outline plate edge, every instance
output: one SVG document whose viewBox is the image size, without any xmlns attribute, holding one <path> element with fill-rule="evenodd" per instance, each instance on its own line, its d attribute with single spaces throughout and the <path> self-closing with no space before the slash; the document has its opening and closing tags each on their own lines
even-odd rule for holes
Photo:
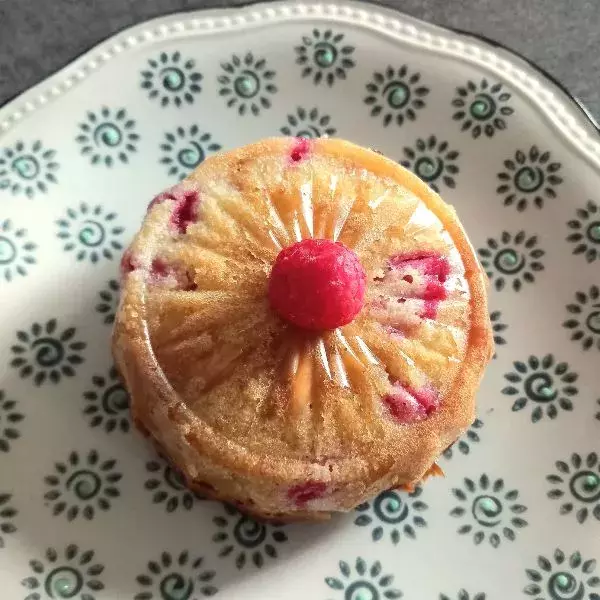
<svg viewBox="0 0 600 600">
<path fill-rule="evenodd" d="M 279 22 L 319 19 L 345 23 L 385 35 L 399 43 L 409 44 L 443 55 L 454 56 L 473 64 L 493 70 L 516 87 L 540 110 L 555 129 L 596 168 L 600 171 L 600 130 L 598 124 L 584 105 L 555 78 L 526 57 L 496 41 L 481 34 L 436 25 L 405 14 L 398 10 L 373 3 L 358 2 L 353 0 L 336 1 L 325 4 L 311 1 L 305 3 L 284 0 L 276 2 L 246 4 L 225 8 L 203 9 L 160 16 L 125 28 L 95 45 L 49 76 L 6 102 L 0 109 L 0 138 L 28 115 L 60 97 L 118 55 L 144 44 L 149 45 L 159 41 L 192 35 L 201 36 L 275 24 Z M 515 59 L 535 74 L 543 76 L 543 83 L 519 67 Z M 555 97 L 552 87 L 568 99 L 568 105 Z M 497 48 L 514 60 L 508 60 L 495 53 Z"/>
</svg>

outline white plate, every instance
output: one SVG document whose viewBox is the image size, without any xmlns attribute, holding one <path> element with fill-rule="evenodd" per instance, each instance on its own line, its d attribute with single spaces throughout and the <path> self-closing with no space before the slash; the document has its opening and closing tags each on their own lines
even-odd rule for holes
<svg viewBox="0 0 600 600">
<path fill-rule="evenodd" d="M 237 10 L 176 15 L 140 25 L 116 36 L 0 110 L 0 587 L 2 599 L 197 599 L 216 592 L 223 598 L 384 600 L 392 598 L 470 600 L 493 599 L 599 600 L 600 518 L 600 296 L 600 146 L 594 125 L 559 88 L 505 50 L 370 5 L 301 5 L 276 3 Z M 420 173 L 456 207 L 491 278 L 491 306 L 498 351 L 479 393 L 480 419 L 440 462 L 448 477 L 432 481 L 411 496 L 390 491 L 354 512 L 317 526 L 263 527 L 217 504 L 194 498 L 129 425 L 126 396 L 114 376 L 108 342 L 118 295 L 118 257 L 136 229 L 150 197 L 182 177 L 202 155 L 282 132 L 338 135 L 378 149 Z"/>
</svg>

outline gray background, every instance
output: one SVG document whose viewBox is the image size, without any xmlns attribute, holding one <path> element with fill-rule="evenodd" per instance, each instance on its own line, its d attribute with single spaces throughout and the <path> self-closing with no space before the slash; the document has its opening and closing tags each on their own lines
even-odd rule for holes
<svg viewBox="0 0 600 600">
<path fill-rule="evenodd" d="M 581 100 L 596 118 L 600 118 L 600 0 L 383 0 L 381 3 L 430 22 L 483 34 L 519 52 L 546 70 L 563 83 L 570 92 Z M 233 6 L 247 3 L 239 0 L 0 0 L 0 105 L 66 64 L 83 52 L 117 31 L 150 18 L 173 12 L 210 7 Z"/>
</svg>

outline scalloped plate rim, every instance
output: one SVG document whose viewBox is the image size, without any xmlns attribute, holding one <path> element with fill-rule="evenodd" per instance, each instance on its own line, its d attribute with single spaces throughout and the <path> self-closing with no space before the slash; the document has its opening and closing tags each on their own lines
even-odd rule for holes
<svg viewBox="0 0 600 600">
<path fill-rule="evenodd" d="M 276 2 L 244 4 L 240 6 L 179 12 L 150 19 L 124 29 L 92 47 L 45 79 L 0 106 L 0 138 L 24 117 L 72 89 L 77 83 L 95 72 L 97 68 L 123 52 L 142 44 L 150 45 L 158 40 L 170 39 L 184 34 L 200 36 L 256 26 L 272 26 L 279 22 L 305 19 L 343 22 L 377 32 L 402 43 L 419 45 L 429 51 L 452 55 L 450 46 L 463 47 L 456 57 L 489 70 L 491 66 L 488 61 L 496 61 L 502 68 L 491 69 L 516 87 L 547 117 L 553 127 L 600 172 L 600 129 L 586 107 L 561 84 L 536 64 L 500 43 L 479 34 L 432 24 L 406 14 L 399 10 L 353 0 L 336 1 L 327 3 L 309 2 L 304 3 L 281 0 Z M 409 32 L 412 39 L 403 38 L 393 30 Z M 483 52 L 487 60 L 477 58 Z M 555 98 L 556 93 L 567 103 Z M 556 108 L 564 117 L 557 117 Z M 538 93 L 534 95 L 531 89 L 537 89 Z"/>
</svg>

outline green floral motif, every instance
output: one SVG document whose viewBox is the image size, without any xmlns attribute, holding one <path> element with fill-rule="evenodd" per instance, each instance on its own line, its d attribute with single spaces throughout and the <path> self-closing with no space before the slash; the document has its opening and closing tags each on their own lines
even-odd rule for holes
<svg viewBox="0 0 600 600">
<path fill-rule="evenodd" d="M 119 302 L 120 286 L 118 280 L 112 279 L 107 282 L 107 287 L 98 293 L 99 301 L 96 305 L 95 310 L 100 314 L 104 315 L 103 320 L 105 324 L 110 325 L 114 324 L 115 317 L 118 307 Z"/>
<path fill-rule="evenodd" d="M 48 193 L 48 183 L 58 183 L 55 173 L 59 167 L 59 163 L 55 162 L 56 151 L 44 148 L 38 139 L 29 146 L 20 140 L 12 147 L 5 147 L 0 154 L 0 190 L 9 190 L 15 195 L 23 193 L 29 198 L 33 198 L 38 193 Z"/>
<path fill-rule="evenodd" d="M 520 291 L 524 283 L 533 283 L 535 279 L 535 273 L 544 270 L 544 264 L 539 260 L 546 252 L 538 247 L 538 240 L 536 235 L 529 236 L 523 230 L 513 235 L 503 230 L 499 239 L 489 238 L 486 247 L 478 249 L 478 254 L 485 272 L 497 291 L 503 290 L 506 283 L 511 283 L 514 291 Z"/>
<path fill-rule="evenodd" d="M 460 535 L 473 534 L 473 541 L 477 545 L 487 539 L 495 549 L 500 545 L 502 539 L 500 533 L 507 541 L 514 541 L 516 537 L 515 529 L 521 529 L 529 524 L 520 515 L 528 510 L 525 506 L 516 503 L 519 494 L 517 490 L 506 490 L 503 479 L 490 480 L 486 474 L 482 474 L 477 482 L 469 478 L 464 478 L 463 488 L 456 488 L 452 490 L 454 497 L 462 503 L 451 510 L 450 515 L 459 519 L 471 521 L 460 526 L 457 531 Z"/>
<path fill-rule="evenodd" d="M 574 244 L 573 254 L 577 255 L 581 254 L 585 256 L 586 260 L 590 263 L 600 257 L 600 211 L 598 205 L 594 202 L 589 200 L 584 208 L 581 208 L 576 211 L 577 218 L 568 221 L 566 226 L 574 232 L 569 234 L 566 240 Z"/>
<path fill-rule="evenodd" d="M 480 419 L 476 418 L 469 429 L 467 431 L 457 442 L 444 451 L 443 456 L 447 459 L 451 459 L 454 452 L 454 448 L 458 448 L 459 452 L 465 455 L 470 453 L 472 444 L 480 442 L 479 430 L 483 427 L 484 423 Z"/>
<path fill-rule="evenodd" d="M 249 52 L 242 58 L 234 54 L 230 62 L 222 63 L 221 67 L 226 73 L 218 76 L 217 80 L 221 86 L 218 94 L 228 99 L 225 104 L 229 107 L 237 107 L 239 115 L 245 115 L 248 110 L 255 116 L 259 115 L 261 109 L 268 109 L 272 106 L 269 96 L 277 92 L 277 88 L 274 83 L 276 72 L 267 68 L 267 61 L 263 58 L 256 59 L 252 53 Z"/>
<path fill-rule="evenodd" d="M 17 411 L 17 401 L 5 398 L 5 392 L 0 389 L 0 452 L 7 452 L 11 449 L 11 444 L 20 437 L 20 431 L 15 427 L 24 419 L 24 415 Z"/>
<path fill-rule="evenodd" d="M 461 131 L 470 131 L 473 138 L 477 139 L 483 134 L 488 137 L 492 137 L 496 131 L 506 129 L 507 123 L 505 118 L 513 114 L 515 110 L 506 104 L 511 99 L 511 94 L 505 91 L 501 83 L 490 84 L 484 77 L 478 84 L 470 80 L 465 85 L 456 88 L 456 95 L 452 102 L 452 106 L 457 109 L 452 116 L 453 120 L 461 123 Z"/>
<path fill-rule="evenodd" d="M 504 206 L 515 206 L 519 212 L 525 210 L 532 201 L 537 208 L 543 209 L 545 198 L 555 199 L 557 195 L 555 189 L 564 180 L 556 174 L 561 168 L 561 164 L 557 162 L 550 162 L 551 152 L 540 153 L 539 149 L 534 144 L 527 153 L 517 149 L 514 159 L 508 159 L 504 161 L 505 171 L 498 173 L 499 184 L 495 192 L 504 197 Z"/>
<path fill-rule="evenodd" d="M 93 375 L 92 380 L 93 388 L 83 393 L 85 404 L 83 412 L 89 420 L 90 427 L 102 427 L 108 434 L 117 429 L 125 434 L 130 430 L 129 407 L 129 395 L 120 380 L 116 369 L 113 365 L 109 370 L 107 376 Z"/>
<path fill-rule="evenodd" d="M 316 138 L 336 135 L 336 129 L 329 126 L 331 119 L 329 115 L 320 115 L 317 107 L 307 110 L 299 106 L 295 114 L 288 114 L 287 119 L 287 124 L 281 127 L 280 131 L 283 135 L 306 138 Z"/>
<path fill-rule="evenodd" d="M 464 589 L 460 589 L 456 598 L 456 600 L 486 600 L 486 593 L 477 593 L 472 596 Z M 440 594 L 439 600 L 453 600 L 454 597 L 451 597 L 444 594 Z"/>
<path fill-rule="evenodd" d="M 113 224 L 118 215 L 113 212 L 106 212 L 100 204 L 92 207 L 85 203 L 81 203 L 79 209 L 67 208 L 66 217 L 57 221 L 59 230 L 56 236 L 65 241 L 63 248 L 66 252 L 76 251 L 76 257 L 78 261 L 89 260 L 94 264 L 98 262 L 101 257 L 111 260 L 115 257 L 114 250 L 119 254 L 124 249 L 120 239 L 124 231 L 124 227 Z"/>
<path fill-rule="evenodd" d="M 347 76 L 346 71 L 356 66 L 355 62 L 351 57 L 355 50 L 353 46 L 342 44 L 345 34 L 334 34 L 330 29 L 322 31 L 313 28 L 312 35 L 302 36 L 302 44 L 294 48 L 297 55 L 296 63 L 302 66 L 302 77 L 312 77 L 314 84 L 318 85 L 323 82 L 331 87 L 337 79 L 345 80 Z"/>
<path fill-rule="evenodd" d="M 337 596 L 346 600 L 395 600 L 403 597 L 403 593 L 399 589 L 392 587 L 395 578 L 392 574 L 383 575 L 381 562 L 375 560 L 370 567 L 363 558 L 357 557 L 354 568 L 350 564 L 344 561 L 339 562 L 340 577 L 325 577 L 325 583 L 333 590 L 342 592 L 344 596 Z"/>
<path fill-rule="evenodd" d="M 54 466 L 55 473 L 45 477 L 44 480 L 49 489 L 44 495 L 47 506 L 51 506 L 53 515 L 57 516 L 64 513 L 68 521 L 72 521 L 80 515 L 89 521 L 95 517 L 97 509 L 104 511 L 110 510 L 113 499 L 121 495 L 117 485 L 123 476 L 115 470 L 116 463 L 115 459 L 101 460 L 96 450 L 92 450 L 83 458 L 76 451 L 72 451 L 65 462 L 56 462 Z"/>
<path fill-rule="evenodd" d="M 211 584 L 216 574 L 214 570 L 206 570 L 202 568 L 204 560 L 202 557 L 190 558 L 189 551 L 185 550 L 173 557 L 169 552 L 163 551 L 157 560 L 150 560 L 147 564 L 146 573 L 136 576 L 136 582 L 144 589 L 134 596 L 134 600 L 197 600 L 199 596 L 209 597 L 214 595 L 218 592 L 218 588 Z"/>
<path fill-rule="evenodd" d="M 576 341 L 580 341 L 584 350 L 588 350 L 594 346 L 600 351 L 600 290 L 598 286 L 592 285 L 587 292 L 578 291 L 575 295 L 576 303 L 568 304 L 566 307 L 571 316 L 562 326 L 572 331 L 571 340 Z"/>
<path fill-rule="evenodd" d="M 123 108 L 112 110 L 107 107 L 102 107 L 97 113 L 87 112 L 87 120 L 79 125 L 80 132 L 76 139 L 81 146 L 81 154 L 89 157 L 93 165 L 104 163 L 107 167 L 111 167 L 119 161 L 124 164 L 129 162 L 129 155 L 137 151 L 137 143 L 140 137 L 136 130 L 136 122 L 128 116 L 127 111 Z"/>
<path fill-rule="evenodd" d="M 170 54 L 163 52 L 155 59 L 148 59 L 149 68 L 141 72 L 142 79 L 141 84 L 142 89 L 147 90 L 149 99 L 160 101 L 161 106 L 166 107 L 172 104 L 180 108 L 184 102 L 190 104 L 194 103 L 194 95 L 201 92 L 200 82 L 202 78 L 201 74 L 195 70 L 196 62 L 192 59 L 183 59 L 179 50 Z"/>
<path fill-rule="evenodd" d="M 502 389 L 503 394 L 511 396 L 518 396 L 512 406 L 512 411 L 516 412 L 524 409 L 529 403 L 532 407 L 531 420 L 534 424 L 542 419 L 544 414 L 551 419 L 557 418 L 559 408 L 565 411 L 573 411 L 573 403 L 571 398 L 577 395 L 578 389 L 572 385 L 577 380 L 578 375 L 570 371 L 567 363 L 563 362 L 556 363 L 555 358 L 551 353 L 541 358 L 531 355 L 526 362 L 518 361 L 513 362 L 515 371 L 505 374 L 505 379 L 512 384 Z"/>
<path fill-rule="evenodd" d="M 221 150 L 221 145 L 212 141 L 209 133 L 201 132 L 198 126 L 194 124 L 188 128 L 178 127 L 174 133 L 165 133 L 165 139 L 159 147 L 164 153 L 159 162 L 166 166 L 168 175 L 173 176 L 180 180 L 184 179 L 187 175 L 205 159 L 209 152 L 213 152 Z"/>
<path fill-rule="evenodd" d="M 184 479 L 181 473 L 175 469 L 165 460 L 161 459 L 148 461 L 146 464 L 146 470 L 150 473 L 150 477 L 145 482 L 144 487 L 153 493 L 151 501 L 155 504 L 160 504 L 164 503 L 166 512 L 171 513 L 181 507 L 182 509 L 189 510 L 193 507 L 196 496 L 187 487 Z"/>
<path fill-rule="evenodd" d="M 502 322 L 502 315 L 500 311 L 494 311 L 490 313 L 490 321 L 492 325 L 493 337 L 496 348 L 501 345 L 505 345 L 506 341 L 503 336 L 503 332 L 509 327 Z M 493 358 L 498 357 L 495 351 Z"/>
<path fill-rule="evenodd" d="M 428 505 L 419 499 L 422 494 L 422 487 L 417 487 L 413 492 L 409 493 L 396 490 L 387 490 L 379 494 L 371 503 L 367 502 L 359 505 L 355 510 L 360 513 L 354 521 L 355 525 L 371 527 L 371 536 L 374 541 L 380 541 L 387 533 L 394 546 L 400 541 L 402 532 L 406 538 L 416 539 L 416 528 L 422 528 L 427 526 L 426 521 L 420 513 L 428 509 Z"/>
<path fill-rule="evenodd" d="M 402 166 L 411 170 L 433 189 L 438 192 L 442 183 L 451 188 L 456 188 L 456 183 L 454 177 L 459 172 L 459 168 L 455 161 L 460 156 L 458 152 L 449 148 L 448 141 L 438 141 L 437 136 L 432 135 L 425 139 L 417 139 L 413 148 L 405 147 L 403 151 L 406 158 L 400 162 Z"/>
<path fill-rule="evenodd" d="M 426 105 L 424 98 L 429 94 L 430 88 L 420 84 L 421 74 L 417 72 L 411 73 L 406 65 L 402 65 L 399 69 L 395 69 L 389 65 L 384 72 L 374 72 L 372 80 L 365 85 L 369 94 L 364 101 L 366 105 L 371 106 L 371 116 L 376 117 L 383 116 L 383 123 L 386 128 L 393 120 L 399 127 L 407 120 L 414 121 L 417 115 L 417 111 L 423 109 Z"/>
<path fill-rule="evenodd" d="M 0 549 L 4 548 L 6 544 L 4 537 L 6 535 L 10 535 L 16 532 L 17 528 L 12 520 L 17 516 L 18 512 L 11 504 L 12 495 L 7 493 L 0 493 Z"/>
<path fill-rule="evenodd" d="M 526 575 L 530 582 L 523 590 L 526 595 L 535 597 L 535 600 L 600 600 L 600 595 L 592 590 L 600 586 L 600 577 L 593 575 L 596 568 L 596 559 L 584 560 L 578 551 L 573 552 L 568 558 L 561 549 L 557 548 L 550 559 L 540 555 L 537 559 L 537 568 L 526 569 Z"/>
<path fill-rule="evenodd" d="M 7 219 L 0 222 L 0 273 L 2 273 L 5 280 L 9 283 L 15 275 L 26 276 L 28 272 L 26 267 L 36 263 L 35 252 L 37 245 L 28 240 L 26 230 L 21 228 L 14 229 L 12 222 Z"/>
<path fill-rule="evenodd" d="M 554 500 L 561 499 L 560 514 L 565 515 L 574 513 L 577 521 L 582 525 L 591 513 L 600 522 L 600 466 L 597 453 L 592 452 L 583 457 L 577 453 L 572 454 L 569 461 L 557 460 L 555 464 L 557 472 L 546 477 L 547 481 L 554 486 L 547 494 L 549 498 Z"/>
<path fill-rule="evenodd" d="M 60 599 L 87 600 L 96 600 L 94 593 L 103 590 L 105 586 L 98 577 L 104 572 L 104 566 L 93 562 L 95 554 L 94 550 L 81 551 L 76 544 L 70 544 L 60 553 L 53 547 L 48 548 L 42 560 L 33 559 L 29 563 L 34 575 L 24 579 L 20 582 L 26 589 L 33 590 L 23 600 L 43 600 L 47 598 Z"/>
<path fill-rule="evenodd" d="M 62 377 L 71 377 L 75 375 L 75 368 L 85 360 L 80 353 L 87 347 L 84 342 L 74 340 L 76 329 L 72 327 L 65 329 L 60 334 L 57 330 L 57 319 L 51 319 L 44 325 L 34 322 L 29 332 L 22 330 L 17 331 L 16 336 L 18 343 L 10 347 L 11 351 L 15 356 L 10 363 L 12 367 L 18 369 L 21 378 L 27 378 L 33 375 L 33 382 L 39 386 L 48 380 L 55 384 L 59 382 Z"/>
<path fill-rule="evenodd" d="M 223 504 L 226 516 L 218 516 L 213 518 L 213 522 L 219 530 L 211 539 L 222 546 L 219 552 L 220 557 L 235 555 L 236 568 L 241 569 L 251 562 L 258 568 L 263 567 L 266 557 L 274 559 L 278 557 L 276 545 L 286 542 L 288 538 L 281 525 L 275 525 L 259 522 L 241 513 L 231 506 Z"/>
</svg>

